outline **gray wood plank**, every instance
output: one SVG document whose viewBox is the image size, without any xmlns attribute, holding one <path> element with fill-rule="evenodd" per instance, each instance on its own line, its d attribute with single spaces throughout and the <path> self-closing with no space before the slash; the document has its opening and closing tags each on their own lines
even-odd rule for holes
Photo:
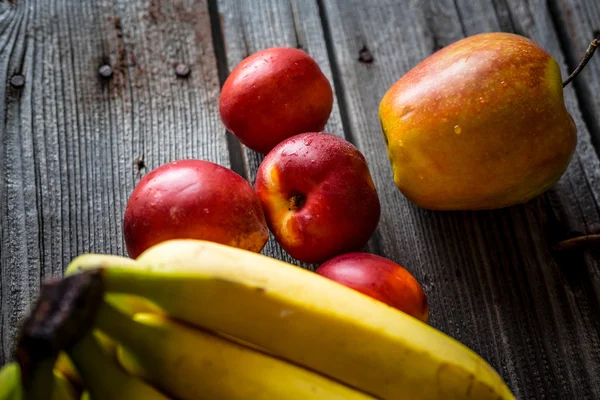
<svg viewBox="0 0 600 400">
<path fill-rule="evenodd" d="M 394 186 L 377 115 L 379 101 L 389 86 L 420 61 L 437 49 L 464 36 L 484 31 L 513 30 L 531 37 L 553 54 L 567 73 L 556 32 L 544 1 L 473 2 L 465 1 L 380 1 L 376 2 L 324 0 L 329 35 L 333 41 L 333 51 L 342 81 L 350 132 L 376 172 L 375 182 L 384 205 L 379 232 L 382 253 L 403 265 L 424 283 L 431 305 L 431 324 L 461 341 L 482 355 L 499 371 L 519 398 L 566 398 L 591 399 L 600 397 L 600 330 L 598 324 L 598 253 L 587 252 L 560 257 L 549 251 L 553 241 L 563 238 L 571 231 L 588 232 L 599 223 L 598 202 L 600 170 L 597 157 L 590 144 L 590 135 L 582 119 L 572 88 L 565 90 L 566 103 L 578 126 L 579 145 L 569 171 L 550 192 L 524 205 L 486 212 L 435 212 L 419 209 L 408 202 Z M 372 53 L 374 62 L 367 64 L 357 61 L 358 52 L 365 47 Z"/>
<path fill-rule="evenodd" d="M 316 1 L 294 0 L 290 1 L 268 0 L 218 0 L 217 4 L 223 31 L 227 66 L 229 71 L 233 70 L 238 63 L 248 56 L 260 50 L 272 47 L 291 47 L 303 49 L 315 59 L 333 86 L 334 82 Z M 309 269 L 314 269 L 314 265 L 302 263 L 290 257 L 279 245 L 271 234 L 263 253 Z M 254 182 L 257 170 L 264 157 L 241 144 L 243 151 L 243 156 L 246 173 L 250 182 Z M 325 131 L 344 137 L 338 99 L 336 97 L 331 116 Z"/>
<path fill-rule="evenodd" d="M 561 46 L 571 70 L 579 63 L 585 52 L 590 41 L 595 37 L 600 37 L 600 2 L 593 0 L 549 0 L 549 8 L 558 32 Z M 584 119 L 593 136 L 596 145 L 596 149 L 600 148 L 600 96 L 598 96 L 598 88 L 600 88 L 600 54 L 597 54 L 582 72 L 571 84 L 576 90 Z"/>
<path fill-rule="evenodd" d="M 129 194 L 139 179 L 134 160 L 143 155 L 147 171 L 169 161 L 184 158 L 202 158 L 229 167 L 229 157 L 225 138 L 220 133 L 217 110 L 219 85 L 206 2 L 199 0 L 168 2 L 136 0 L 102 0 L 87 2 L 55 0 L 0 2 L 0 133 L 0 214 L 1 328 L 0 363 L 10 360 L 14 332 L 37 292 L 41 277 L 60 275 L 69 261 L 78 254 L 89 252 L 125 254 L 121 228 L 124 209 Z M 6 84 L 15 72 L 25 75 L 25 85 L 17 90 Z M 189 65 L 191 72 L 187 79 L 176 76 L 174 68 L 179 62 Z M 113 76 L 102 80 L 97 71 L 105 62 L 112 66 Z"/>
</svg>

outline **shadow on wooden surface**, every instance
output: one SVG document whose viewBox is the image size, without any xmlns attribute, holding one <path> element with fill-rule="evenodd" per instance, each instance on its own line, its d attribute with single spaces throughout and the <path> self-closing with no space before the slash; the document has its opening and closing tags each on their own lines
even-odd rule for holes
<svg viewBox="0 0 600 400">
<path fill-rule="evenodd" d="M 145 172 L 171 160 L 194 157 L 210 160 L 235 169 L 252 182 L 262 157 L 240 145 L 225 132 L 218 115 L 219 82 L 247 55 L 270 46 L 295 46 L 312 54 L 335 87 L 336 101 L 327 130 L 353 141 L 367 157 L 383 206 L 381 224 L 366 250 L 387 256 L 403 265 L 423 283 L 430 302 L 432 325 L 468 345 L 497 368 L 519 399 L 592 399 L 600 397 L 600 301 L 599 253 L 592 250 L 556 255 L 549 250 L 552 244 L 575 233 L 588 233 L 600 230 L 600 165 L 593 144 L 599 137 L 600 104 L 593 94 L 600 90 L 600 62 L 593 60 L 583 74 L 565 90 L 565 101 L 578 127 L 579 145 L 568 172 L 552 190 L 525 205 L 489 212 L 431 212 L 412 206 L 394 186 L 377 115 L 378 102 L 391 84 L 430 53 L 462 37 L 485 31 L 512 31 L 532 38 L 557 58 L 565 77 L 584 51 L 600 19 L 600 7 L 592 0 L 547 1 L 540 0 L 444 1 L 251 0 L 121 1 L 67 2 L 35 0 L 0 3 L 0 79 L 8 83 L 13 75 L 24 76 L 24 86 L 1 85 L 0 129 L 1 325 L 0 361 L 10 360 L 15 329 L 26 313 L 43 277 L 59 275 L 73 257 L 84 252 L 124 254 L 121 225 L 126 199 L 139 178 L 135 160 L 143 155 Z M 271 239 L 263 252 L 297 264 Z M 190 75 L 182 78 L 174 72 L 179 63 L 190 67 Z M 106 80 L 97 72 L 102 65 L 110 65 L 114 74 Z"/>
</svg>

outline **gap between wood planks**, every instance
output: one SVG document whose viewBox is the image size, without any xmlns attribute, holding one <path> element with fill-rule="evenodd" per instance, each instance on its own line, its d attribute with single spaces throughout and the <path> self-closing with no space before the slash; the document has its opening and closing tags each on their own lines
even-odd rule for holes
<svg viewBox="0 0 600 400">
<path fill-rule="evenodd" d="M 339 105 L 340 117 L 345 138 L 356 146 L 356 139 L 354 136 L 348 116 L 348 106 L 342 79 L 333 44 L 331 26 L 322 0 L 316 0 L 318 7 L 320 20 L 322 27 L 329 61 L 333 79 L 333 83 L 334 89 L 337 99 Z M 381 232 L 377 227 L 370 240 L 370 244 L 371 252 L 378 255 L 382 255 L 381 240 Z M 364 45 L 358 60 L 365 58 L 365 50 L 368 55 L 368 63 L 373 62 L 373 58 Z"/>
<path fill-rule="evenodd" d="M 222 87 L 229 74 L 226 50 L 221 21 L 221 17 L 218 6 L 218 0 L 207 0 L 208 9 L 210 18 L 213 47 L 217 64 L 220 87 Z M 249 180 L 248 172 L 245 167 L 243 151 L 239 140 L 230 132 L 226 130 L 227 143 L 230 157 L 230 165 L 232 170 L 248 180 Z"/>
</svg>

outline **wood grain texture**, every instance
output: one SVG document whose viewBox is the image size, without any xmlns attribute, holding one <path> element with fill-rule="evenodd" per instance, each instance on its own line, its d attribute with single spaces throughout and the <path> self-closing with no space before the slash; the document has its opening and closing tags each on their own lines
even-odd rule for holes
<svg viewBox="0 0 600 400">
<path fill-rule="evenodd" d="M 1 328 L 0 364 L 12 358 L 13 333 L 36 295 L 41 278 L 60 275 L 72 257 L 85 252 L 125 254 L 121 226 L 126 201 L 139 177 L 134 160 L 142 156 L 146 166 L 142 173 L 168 161 L 184 158 L 200 158 L 230 166 L 225 138 L 220 133 L 217 108 L 219 85 L 206 3 L 199 0 L 160 1 L 156 0 L 90 1 L 24 0 L 0 3 L 0 114 L 1 140 L 0 151 L 1 301 Z M 26 84 L 19 90 L 5 84 L 14 73 L 23 73 Z M 178 78 L 173 71 L 177 63 L 186 63 L 192 69 L 188 78 Z M 106 80 L 99 77 L 98 68 L 105 63 L 112 65 L 113 76 Z"/>
<path fill-rule="evenodd" d="M 15 330 L 31 304 L 44 277 L 60 275 L 71 258 L 85 252 L 124 254 L 121 220 L 127 198 L 139 177 L 133 160 L 143 155 L 147 171 L 174 159 L 195 157 L 230 166 L 225 132 L 217 112 L 220 64 L 221 81 L 246 55 L 273 46 L 301 47 L 315 58 L 337 91 L 334 110 L 326 130 L 352 140 L 367 157 L 383 205 L 381 223 L 368 249 L 397 261 L 423 282 L 430 304 L 431 324 L 477 351 L 500 372 L 519 399 L 600 399 L 600 251 L 553 253 L 549 249 L 556 240 L 600 230 L 600 163 L 592 143 L 600 141 L 599 64 L 595 57 L 581 76 L 565 90 L 565 101 L 578 127 L 578 149 L 566 174 L 552 190 L 524 205 L 489 212 L 436 212 L 419 209 L 408 202 L 395 188 L 377 115 L 379 101 L 390 85 L 430 53 L 465 36 L 486 31 L 511 31 L 533 38 L 557 59 L 565 76 L 584 51 L 600 19 L 596 0 L 374 0 L 209 0 L 221 26 L 212 25 L 212 32 L 222 32 L 225 48 L 216 49 L 221 58 L 216 61 L 207 3 L 201 0 L 101 0 L 82 2 L 71 0 L 0 0 L 0 183 L 0 365 L 10 359 Z M 251 183 L 263 157 L 243 147 L 240 157 L 246 175 Z M 271 237 L 264 253 L 312 269 L 288 257 Z M 179 62 L 191 66 L 189 78 L 178 78 L 173 70 Z M 115 71 L 108 81 L 99 77 L 98 68 L 107 62 Z M 16 88 L 9 84 L 12 75 L 24 75 L 26 85 Z"/>
<path fill-rule="evenodd" d="M 544 1 L 381 1 L 375 2 L 323 0 L 335 58 L 348 108 L 350 135 L 355 138 L 376 174 L 375 182 L 384 206 L 379 232 L 382 253 L 403 265 L 424 283 L 431 305 L 431 324 L 461 341 L 482 355 L 499 371 L 518 397 L 523 399 L 564 398 L 592 399 L 600 397 L 600 346 L 598 317 L 598 253 L 571 254 L 560 258 L 550 252 L 550 244 L 574 231 L 587 232 L 597 226 L 600 167 L 572 88 L 565 90 L 565 100 L 578 126 L 579 144 L 569 171 L 549 193 L 523 205 L 495 211 L 479 212 L 435 212 L 419 209 L 409 203 L 394 186 L 377 117 L 378 103 L 388 87 L 421 60 L 439 48 L 465 36 L 484 31 L 513 30 L 533 38 L 555 56 L 566 74 L 566 67 L 549 11 Z M 375 60 L 370 65 L 358 62 L 356 56 L 366 46 Z"/>
<path fill-rule="evenodd" d="M 580 61 L 593 37 L 600 37 L 600 3 L 596 1 L 566 0 L 549 0 L 549 8 L 559 34 L 560 43 L 571 71 Z M 584 120 L 592 134 L 598 149 L 600 146 L 600 98 L 599 94 L 600 82 L 600 52 L 597 52 L 593 59 L 572 83 L 577 93 Z"/>
<path fill-rule="evenodd" d="M 219 0 L 217 2 L 225 44 L 225 54 L 228 71 L 232 70 L 246 57 L 260 50 L 272 47 L 288 47 L 299 48 L 305 51 L 315 59 L 333 86 L 333 77 L 328 58 L 328 54 L 316 2 L 301 0 L 284 1 L 274 0 Z M 264 156 L 242 145 L 244 162 L 246 174 L 250 182 L 254 183 L 257 170 Z M 314 265 L 302 263 L 292 258 L 281 248 L 271 234 L 269 241 L 265 247 L 263 253 L 309 269 L 314 269 Z M 342 137 L 344 134 L 338 102 L 336 98 L 331 116 L 324 130 Z"/>
</svg>

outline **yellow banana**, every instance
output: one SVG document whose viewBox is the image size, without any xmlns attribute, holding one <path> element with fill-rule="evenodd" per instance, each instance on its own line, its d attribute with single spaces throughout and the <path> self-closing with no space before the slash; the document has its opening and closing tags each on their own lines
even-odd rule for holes
<svg viewBox="0 0 600 400">
<path fill-rule="evenodd" d="M 136 314 L 132 319 L 106 304 L 101 307 L 97 316 L 97 329 L 101 329 L 122 345 L 118 352 L 120 362 L 129 373 L 148 381 L 162 391 L 182 400 L 274 400 L 368 400 L 373 398 L 313 372 L 232 342 L 203 330 L 196 329 L 176 322 L 163 315 L 151 314 Z"/>
<path fill-rule="evenodd" d="M 55 369 L 53 372 L 54 376 L 54 387 L 52 400 L 73 400 L 77 398 L 77 392 L 76 390 L 66 376 L 59 371 Z"/>
<path fill-rule="evenodd" d="M 61 351 L 57 359 L 55 364 L 54 369 L 58 371 L 62 374 L 68 379 L 75 385 L 79 387 L 83 387 L 83 382 L 76 369 L 72 362 L 64 351 Z"/>
<path fill-rule="evenodd" d="M 100 265 L 106 268 L 137 268 L 137 263 L 134 259 L 119 256 L 103 254 L 90 254 L 79 255 L 71 261 L 65 272 L 65 276 L 69 276 L 88 269 L 92 269 Z M 111 304 L 127 313 L 147 312 L 156 313 L 162 312 L 161 309 L 149 301 L 135 296 L 128 295 L 108 294 L 107 299 Z"/>
<path fill-rule="evenodd" d="M 83 338 L 67 351 L 84 380 L 89 397 L 94 400 L 169 400 L 166 396 L 142 381 L 125 373 L 119 366 L 103 349 L 92 332 L 88 332 Z"/>
<path fill-rule="evenodd" d="M 195 325 L 236 337 L 264 348 L 285 359 L 306 367 L 382 399 L 464 399 L 469 398 L 501 400 L 514 398 L 500 376 L 478 355 L 457 341 L 422 322 L 354 290 L 296 266 L 255 253 L 209 242 L 194 240 L 172 240 L 156 245 L 137 258 L 136 268 L 108 268 L 101 270 L 107 291 L 142 296 L 151 300 L 172 316 Z"/>
<path fill-rule="evenodd" d="M 103 254 L 95 254 L 91 253 L 78 256 L 72 260 L 65 272 L 65 276 L 69 276 L 79 272 L 96 268 L 100 265 L 104 268 L 140 268 L 134 259 L 119 256 Z M 141 297 L 137 296 L 118 294 L 106 294 L 106 299 L 111 305 L 128 314 L 145 313 L 155 313 L 160 314 L 165 312 L 162 309 L 150 301 Z M 59 369 L 69 377 L 77 381 L 77 376 L 73 373 L 73 369 L 69 364 L 69 360 L 63 356 L 59 356 L 58 363 Z M 237 338 L 222 334 L 226 339 L 263 352 L 268 353 L 268 350 L 259 347 L 251 343 L 245 342 Z M 116 345 L 111 343 L 110 338 L 103 336 L 101 343 L 106 349 L 114 349 L 116 352 Z"/>
<path fill-rule="evenodd" d="M 25 398 L 21 384 L 21 375 L 20 368 L 18 363 L 13 362 L 6 365 L 0 370 L 0 400 L 22 400 Z M 60 372 L 54 369 L 53 374 L 53 380 L 50 391 L 51 393 L 50 400 L 74 400 L 78 398 L 75 390 L 65 376 Z M 47 398 L 48 392 L 45 392 L 41 398 Z M 48 391 L 48 388 L 43 389 Z"/>
<path fill-rule="evenodd" d="M 65 276 L 69 276 L 88 269 L 92 269 L 100 265 L 109 268 L 135 268 L 137 264 L 135 260 L 128 258 L 119 256 L 103 254 L 95 254 L 91 253 L 78 256 L 71 261 L 65 272 Z M 159 308 L 150 302 L 136 296 L 113 294 L 108 294 L 106 297 L 108 302 L 119 309 L 127 313 L 146 312 L 162 312 Z M 55 368 L 62 372 L 66 376 L 75 384 L 79 386 L 83 385 L 82 380 L 71 361 L 62 351 L 59 355 Z M 95 332 L 96 337 L 105 351 L 116 357 L 116 352 L 117 346 L 110 339 L 100 332 Z"/>
<path fill-rule="evenodd" d="M 5 365 L 0 371 L 0 400 L 20 400 L 22 397 L 22 393 L 19 364 L 13 362 Z"/>
</svg>

